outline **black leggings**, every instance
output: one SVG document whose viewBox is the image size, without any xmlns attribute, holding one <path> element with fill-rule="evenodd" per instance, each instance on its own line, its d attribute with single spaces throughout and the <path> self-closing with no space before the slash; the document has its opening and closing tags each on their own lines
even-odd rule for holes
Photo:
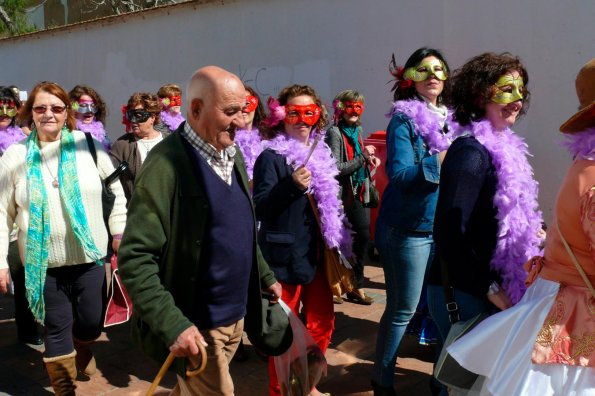
<svg viewBox="0 0 595 396">
<path fill-rule="evenodd" d="M 48 269 L 45 284 L 44 294 L 45 304 L 45 357 L 50 358 L 69 354 L 74 351 L 73 338 L 83 341 L 95 340 L 101 333 L 106 296 L 106 276 L 104 267 L 93 263 L 82 264 Z"/>
<path fill-rule="evenodd" d="M 363 287 L 364 277 L 364 260 L 370 237 L 370 223 L 365 209 L 360 200 L 356 197 L 353 202 L 352 206 L 346 210 L 346 214 L 347 218 L 351 224 L 354 232 L 353 239 L 353 246 L 352 250 L 356 257 L 356 262 L 353 266 L 356 283 L 358 289 Z"/>
</svg>

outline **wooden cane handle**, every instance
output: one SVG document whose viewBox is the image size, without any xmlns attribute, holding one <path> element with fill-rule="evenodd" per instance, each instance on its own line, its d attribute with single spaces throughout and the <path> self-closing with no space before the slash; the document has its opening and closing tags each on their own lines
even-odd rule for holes
<svg viewBox="0 0 595 396">
<path fill-rule="evenodd" d="M 195 357 L 188 358 L 189 362 L 194 366 L 190 369 L 186 369 L 186 374 L 189 378 L 197 375 L 201 373 L 206 368 L 207 360 L 207 354 L 206 349 L 199 339 L 196 337 L 196 343 L 200 351 L 199 355 L 200 363 L 195 365 Z"/>
<path fill-rule="evenodd" d="M 159 384 L 173 362 L 176 358 L 174 354 L 170 352 L 168 356 L 159 371 L 146 394 L 146 396 L 152 396 L 155 390 Z M 202 372 L 206 368 L 207 360 L 207 353 L 205 348 L 197 337 L 195 340 L 200 353 L 200 367 L 197 363 L 192 369 L 186 371 L 186 376 L 192 377 L 197 375 Z M 192 365 L 194 363 L 189 357 L 188 359 Z"/>
</svg>

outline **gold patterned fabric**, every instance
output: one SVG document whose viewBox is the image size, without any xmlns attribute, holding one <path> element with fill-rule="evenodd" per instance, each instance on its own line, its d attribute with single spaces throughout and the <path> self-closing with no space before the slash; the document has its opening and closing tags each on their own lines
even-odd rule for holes
<svg viewBox="0 0 595 396">
<path fill-rule="evenodd" d="M 542 327 L 537 336 L 532 355 L 532 361 L 536 364 L 562 364 L 595 367 L 595 298 L 587 287 L 561 285 L 553 305 Z"/>
</svg>

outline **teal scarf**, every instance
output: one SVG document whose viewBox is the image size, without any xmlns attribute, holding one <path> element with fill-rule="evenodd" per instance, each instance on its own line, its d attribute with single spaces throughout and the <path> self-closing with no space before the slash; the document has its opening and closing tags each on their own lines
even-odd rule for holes
<svg viewBox="0 0 595 396">
<path fill-rule="evenodd" d="M 42 173 L 42 160 L 38 140 L 37 131 L 33 130 L 27 139 L 27 154 L 26 159 L 28 188 L 30 203 L 25 260 L 25 279 L 26 293 L 32 313 L 39 322 L 43 324 L 45 317 L 45 310 L 43 294 L 47 268 L 50 233 L 50 209 Z M 98 264 L 102 264 L 102 255 L 96 246 L 92 238 L 83 205 L 78 179 L 76 157 L 76 149 L 72 133 L 65 127 L 61 130 L 60 156 L 58 174 L 60 196 L 71 226 L 78 241 L 83 248 L 86 255 Z"/>
<path fill-rule="evenodd" d="M 359 126 L 356 124 L 350 126 L 345 121 L 341 121 L 338 126 L 343 133 L 347 138 L 349 142 L 354 149 L 354 158 L 362 154 L 362 148 L 359 141 Z M 366 174 L 363 166 L 356 171 L 351 176 L 352 180 L 352 184 L 354 188 L 358 188 L 362 186 L 366 178 Z"/>
</svg>

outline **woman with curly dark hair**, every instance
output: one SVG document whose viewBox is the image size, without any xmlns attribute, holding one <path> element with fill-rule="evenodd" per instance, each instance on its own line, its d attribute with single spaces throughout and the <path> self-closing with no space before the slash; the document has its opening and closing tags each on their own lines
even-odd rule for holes
<svg viewBox="0 0 595 396">
<path fill-rule="evenodd" d="M 384 192 L 377 222 L 375 242 L 380 254 L 380 261 L 384 270 L 387 298 L 387 304 L 379 325 L 372 384 L 375 395 L 394 395 L 393 382 L 398 349 L 407 327 L 418 307 L 426 273 L 433 256 L 434 244 L 432 233 L 435 209 L 438 192 L 441 163 L 451 142 L 453 128 L 450 124 L 450 112 L 444 105 L 443 91 L 448 80 L 449 67 L 440 51 L 429 48 L 420 48 L 411 55 L 403 67 L 397 67 L 393 56 L 390 73 L 397 79 L 394 88 L 394 102 L 387 131 L 387 149 L 386 170 L 389 182 Z"/>
<path fill-rule="evenodd" d="M 94 138 L 102 143 L 108 152 L 111 144 L 109 137 L 106 132 L 104 127 L 107 110 L 105 103 L 101 96 L 91 87 L 84 85 L 76 85 L 69 93 L 69 97 L 71 101 L 71 107 L 76 113 L 76 128 L 81 131 L 86 133 L 90 133 Z"/>
<path fill-rule="evenodd" d="M 128 169 L 123 172 L 120 177 L 128 203 L 134 189 L 134 182 L 137 174 L 140 170 L 141 166 L 151 149 L 161 141 L 167 135 L 156 130 L 154 126 L 159 123 L 162 106 L 156 94 L 137 92 L 130 97 L 126 106 L 123 110 L 125 114 L 126 125 L 130 127 L 131 133 L 126 133 L 119 138 L 112 146 L 110 154 L 114 166 L 118 166 L 122 161 L 126 161 L 129 165 Z"/>
<path fill-rule="evenodd" d="M 324 242 L 330 249 L 337 249 L 347 257 L 351 257 L 351 238 L 349 228 L 344 225 L 345 217 L 339 196 L 339 185 L 336 178 L 338 171 L 329 147 L 321 139 L 319 133 L 324 130 L 327 118 L 326 113 L 317 94 L 310 86 L 292 85 L 282 89 L 277 100 L 269 98 L 270 114 L 266 121 L 268 133 L 273 137 L 256 161 L 254 168 L 254 200 L 257 219 L 261 221 L 258 238 L 263 255 L 283 287 L 282 300 L 299 316 L 300 311 L 306 326 L 323 353 L 328 347 L 334 327 L 334 309 L 332 293 L 320 260 Z M 271 395 L 281 395 L 272 357 L 269 361 L 269 391 Z M 314 388 L 309 395 L 320 395 L 319 391 Z M 316 212 L 318 212 L 322 229 L 318 225 Z M 312 151 L 314 140 L 319 141 Z"/>
<path fill-rule="evenodd" d="M 580 104 L 579 111 L 559 127 L 565 135 L 563 144 L 568 150 L 572 161 L 557 195 L 551 227 L 542 256 L 533 257 L 524 267 L 530 271 L 527 281 L 530 285 L 518 304 L 485 320 L 470 333 L 448 348 L 451 355 L 463 366 L 485 377 L 479 394 L 500 395 L 592 395 L 595 388 L 595 351 L 593 347 L 593 335 L 595 331 L 594 289 L 595 277 L 595 223 L 592 215 L 595 202 L 595 59 L 591 59 L 577 74 L 575 85 Z"/>
<path fill-rule="evenodd" d="M 454 116 L 460 127 L 442 165 L 434 231 L 437 253 L 430 272 L 428 294 L 430 311 L 438 326 L 443 341 L 451 328 L 443 283 L 444 270 L 448 279 L 450 295 L 458 305 L 459 320 L 470 319 L 479 314 L 505 309 L 517 303 L 524 294 L 526 273 L 522 265 L 540 251 L 542 217 L 538 207 L 538 186 L 527 158 L 529 154 L 527 144 L 509 128 L 528 110 L 529 95 L 527 71 L 519 58 L 507 53 L 499 54 L 485 53 L 471 59 L 453 74 L 452 106 L 455 110 Z"/>
</svg>

